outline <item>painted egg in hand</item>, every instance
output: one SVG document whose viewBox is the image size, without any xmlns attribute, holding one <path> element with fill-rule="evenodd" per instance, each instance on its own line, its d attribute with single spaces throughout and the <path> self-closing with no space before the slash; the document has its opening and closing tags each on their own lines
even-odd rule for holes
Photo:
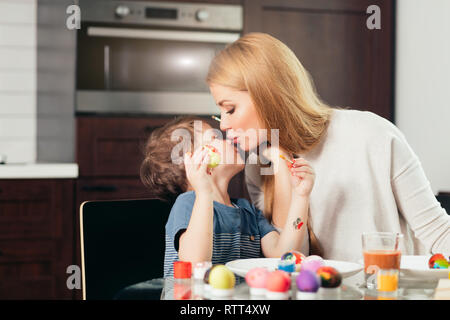
<svg viewBox="0 0 450 320">
<path fill-rule="evenodd" d="M 209 160 L 208 167 L 209 168 L 213 168 L 217 167 L 220 163 L 221 159 L 220 155 L 217 149 L 214 147 L 210 145 L 205 145 L 205 148 L 208 149 L 208 154 L 210 158 Z"/>
</svg>

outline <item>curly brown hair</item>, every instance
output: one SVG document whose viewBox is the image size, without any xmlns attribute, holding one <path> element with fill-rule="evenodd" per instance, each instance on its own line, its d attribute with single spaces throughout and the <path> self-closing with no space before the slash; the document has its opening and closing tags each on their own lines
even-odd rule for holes
<svg viewBox="0 0 450 320">
<path fill-rule="evenodd" d="M 176 118 L 169 122 L 162 127 L 154 130 L 149 137 L 144 149 L 144 159 L 140 168 L 140 177 L 143 184 L 150 189 L 153 196 L 163 200 L 171 202 L 175 200 L 178 195 L 187 191 L 188 186 L 185 169 L 183 162 L 175 163 L 172 160 L 172 152 L 175 146 L 182 142 L 186 143 L 191 142 L 190 149 L 194 144 L 194 121 L 202 121 L 202 119 L 189 116 Z M 183 137 L 178 136 L 178 139 L 173 139 L 172 135 L 176 129 L 186 129 L 190 135 L 190 141 L 182 141 Z"/>
</svg>

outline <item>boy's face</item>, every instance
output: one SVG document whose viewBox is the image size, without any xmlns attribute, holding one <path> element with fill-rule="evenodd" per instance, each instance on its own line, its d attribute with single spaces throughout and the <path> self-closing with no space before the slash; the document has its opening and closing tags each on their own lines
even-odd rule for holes
<svg viewBox="0 0 450 320">
<path fill-rule="evenodd" d="M 206 122 L 202 122 L 202 140 L 200 141 L 196 140 L 196 144 L 202 146 L 209 145 L 217 149 L 218 153 L 220 154 L 221 160 L 219 166 L 215 169 L 224 170 L 222 169 L 230 170 L 236 173 L 242 170 L 245 165 L 244 161 L 240 155 L 238 150 L 234 144 L 229 140 L 224 140 L 222 136 L 222 132 L 220 130 L 214 129 L 208 124 Z"/>
</svg>

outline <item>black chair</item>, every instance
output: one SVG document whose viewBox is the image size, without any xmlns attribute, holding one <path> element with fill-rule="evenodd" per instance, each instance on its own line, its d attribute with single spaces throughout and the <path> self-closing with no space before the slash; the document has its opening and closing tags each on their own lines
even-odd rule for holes
<svg viewBox="0 0 450 320">
<path fill-rule="evenodd" d="M 111 300 L 125 287 L 144 281 L 163 277 L 163 269 L 165 245 L 165 226 L 172 204 L 154 199 L 145 199 L 143 200 L 90 201 L 82 203 L 80 209 L 81 249 L 82 267 L 83 299 Z"/>
<path fill-rule="evenodd" d="M 436 197 L 439 202 L 440 202 L 442 207 L 446 210 L 447 214 L 449 214 L 450 216 L 450 193 L 448 192 L 439 192 L 437 196 Z"/>
</svg>

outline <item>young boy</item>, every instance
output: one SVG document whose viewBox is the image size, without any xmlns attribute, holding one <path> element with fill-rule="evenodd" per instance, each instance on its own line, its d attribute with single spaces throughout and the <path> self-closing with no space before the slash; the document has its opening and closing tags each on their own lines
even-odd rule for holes
<svg viewBox="0 0 450 320">
<path fill-rule="evenodd" d="M 304 159 L 295 159 L 291 168 L 293 191 L 291 205 L 285 226 L 279 234 L 262 213 L 245 199 L 230 199 L 227 191 L 230 180 L 245 167 L 236 148 L 231 142 L 220 139 L 213 135 L 205 138 L 212 130 L 211 126 L 199 119 L 190 117 L 177 119 L 152 133 L 146 145 L 146 155 L 141 167 L 141 181 L 162 199 L 171 200 L 176 198 L 166 225 L 166 246 L 164 266 L 164 277 L 173 276 L 173 262 L 178 260 L 196 262 L 210 261 L 214 264 L 223 264 L 236 259 L 266 257 L 278 257 L 290 250 L 300 250 L 308 218 L 309 198 L 314 182 L 314 174 L 312 169 Z M 185 152 L 183 162 L 178 164 L 173 160 L 174 150 L 185 137 L 173 140 L 173 134 L 179 128 L 190 134 L 190 140 L 184 141 L 191 149 L 195 145 L 209 145 L 219 150 L 222 161 L 215 169 L 208 168 L 209 152 L 207 148 L 198 147 L 194 152 Z M 200 122 L 202 128 L 199 133 L 194 131 Z"/>
</svg>

